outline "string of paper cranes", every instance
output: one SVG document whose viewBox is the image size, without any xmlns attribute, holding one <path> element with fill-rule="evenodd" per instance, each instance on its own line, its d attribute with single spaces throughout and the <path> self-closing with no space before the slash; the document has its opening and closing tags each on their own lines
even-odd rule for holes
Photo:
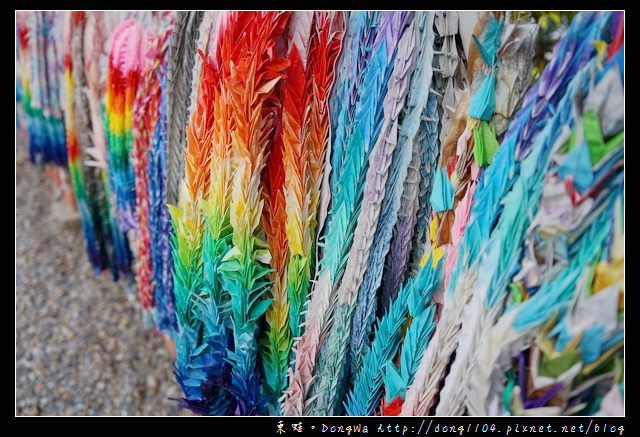
<svg viewBox="0 0 640 437">
<path fill-rule="evenodd" d="M 88 258 L 96 274 L 110 273 L 114 280 L 137 290 L 145 322 L 174 345 L 174 376 L 182 389 L 180 405 L 202 415 L 623 415 L 624 381 L 624 12 L 525 12 L 386 11 L 18 12 L 16 16 L 17 134 L 25 137 L 33 164 L 46 168 L 80 213 Z"/>
</svg>

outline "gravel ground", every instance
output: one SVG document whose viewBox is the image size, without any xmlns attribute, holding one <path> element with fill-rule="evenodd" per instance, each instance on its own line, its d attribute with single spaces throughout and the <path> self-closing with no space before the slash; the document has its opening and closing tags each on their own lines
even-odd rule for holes
<svg viewBox="0 0 640 437">
<path fill-rule="evenodd" d="M 16 375 L 16 415 L 191 415 L 167 398 L 180 396 L 181 391 L 172 374 L 171 357 L 161 337 L 144 329 L 139 303 L 127 297 L 122 284 L 113 282 L 108 276 L 95 277 L 87 260 L 81 228 L 78 223 L 71 226 L 60 221 L 52 212 L 56 189 L 47 174 L 29 163 L 27 147 L 17 144 L 16 159 Z"/>
</svg>

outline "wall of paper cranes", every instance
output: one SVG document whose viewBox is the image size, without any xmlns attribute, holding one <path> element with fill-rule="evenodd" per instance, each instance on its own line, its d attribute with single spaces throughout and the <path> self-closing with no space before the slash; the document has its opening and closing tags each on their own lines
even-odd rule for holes
<svg viewBox="0 0 640 437">
<path fill-rule="evenodd" d="M 508 12 L 398 11 L 20 12 L 16 14 L 16 61 L 17 135 L 22 136 L 34 165 L 55 170 L 53 182 L 80 214 L 88 259 L 96 274 L 107 272 L 124 287 L 135 286 L 146 325 L 173 343 L 175 377 L 182 390 L 180 405 L 202 415 L 624 415 L 624 14 L 620 12 Z"/>
</svg>

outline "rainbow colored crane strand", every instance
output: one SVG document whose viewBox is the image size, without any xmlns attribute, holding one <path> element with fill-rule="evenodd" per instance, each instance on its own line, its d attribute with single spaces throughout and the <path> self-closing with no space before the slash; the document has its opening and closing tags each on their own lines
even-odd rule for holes
<svg viewBox="0 0 640 437">
<path fill-rule="evenodd" d="M 133 107 L 140 74 L 140 40 L 142 36 L 142 29 L 136 20 L 128 19 L 120 24 L 114 31 L 110 49 L 105 108 L 107 124 L 107 133 L 109 157 L 110 183 L 116 202 L 120 228 L 125 231 L 135 228 L 135 176 L 131 160 L 131 153 L 133 146 L 132 126 L 133 118 Z"/>
<path fill-rule="evenodd" d="M 60 102 L 60 83 L 62 79 L 62 21 L 60 12 L 46 11 L 17 11 L 16 18 L 18 53 L 18 88 L 20 100 L 26 116 L 26 126 L 29 136 L 30 161 L 41 166 L 49 164 L 59 167 L 67 167 L 67 152 L 65 142 L 65 129 Z"/>
<path fill-rule="evenodd" d="M 304 326 L 301 313 L 308 294 L 314 264 L 316 219 L 328 136 L 328 98 L 332 85 L 334 63 L 340 48 L 342 19 L 341 13 L 297 12 L 290 17 L 288 57 L 290 64 L 280 93 L 282 102 L 282 115 L 277 120 L 277 131 L 267 168 L 269 193 L 265 206 L 265 228 L 272 257 L 271 265 L 274 270 L 271 277 L 273 303 L 265 313 L 268 325 L 267 341 L 263 354 L 267 389 L 277 402 L 285 387 L 285 378 L 289 363 L 293 338 L 299 337 Z"/>
<path fill-rule="evenodd" d="M 271 257 L 271 267 L 273 271 L 270 276 L 271 287 L 270 296 L 273 300 L 272 305 L 266 310 L 265 317 L 268 326 L 265 335 L 266 339 L 262 348 L 262 356 L 265 378 L 264 382 L 266 391 L 272 398 L 270 405 L 274 413 L 278 412 L 277 399 L 283 389 L 284 377 L 289 361 L 289 354 L 292 344 L 291 330 L 289 323 L 289 302 L 287 298 L 286 272 L 289 253 L 286 229 L 286 202 L 283 189 L 285 178 L 285 172 L 282 164 L 284 144 L 280 129 L 276 132 L 272 148 L 263 177 L 265 202 L 263 212 L 263 224 Z"/>
<path fill-rule="evenodd" d="M 107 267 L 102 240 L 98 237 L 101 231 L 95 201 L 89 194 L 82 161 L 82 152 L 77 130 L 77 121 L 86 121 L 82 116 L 78 117 L 76 112 L 83 110 L 76 108 L 84 81 L 84 65 L 82 61 L 84 24 L 85 18 L 83 12 L 70 12 L 65 15 L 64 30 L 64 71 L 66 96 L 65 116 L 68 162 L 70 176 L 78 208 L 81 218 L 89 259 L 96 275 L 100 273 Z M 82 124 L 81 128 L 88 127 Z"/>
<path fill-rule="evenodd" d="M 175 347 L 174 376 L 182 391 L 177 405 L 203 415 L 622 415 L 624 406 L 624 19 L 623 11 L 543 12 L 517 11 L 209 11 L 205 12 L 137 11 L 17 11 L 16 16 L 16 127 L 29 149 L 30 160 L 52 178 L 67 201 L 78 208 L 89 261 L 96 275 L 110 272 L 132 299 L 137 288 L 145 325 Z"/>
<path fill-rule="evenodd" d="M 256 337 L 257 321 L 271 303 L 271 299 L 261 300 L 261 296 L 268 291 L 268 282 L 260 280 L 269 273 L 268 265 L 270 258 L 266 243 L 260 240 L 256 233 L 262 213 L 260 175 L 265 163 L 267 143 L 271 135 L 274 109 L 271 102 L 274 88 L 282 76 L 279 72 L 288 66 L 288 61 L 274 56 L 275 39 L 283 32 L 289 18 L 290 13 L 264 12 L 255 14 L 231 12 L 229 16 L 227 33 L 223 37 L 222 59 L 230 61 L 223 64 L 222 85 L 226 90 L 234 126 L 230 133 L 232 158 L 234 172 L 231 183 L 230 223 L 233 229 L 232 238 L 233 246 L 220 264 L 221 282 L 230 299 L 231 317 L 233 324 L 233 351 L 228 351 L 228 359 L 231 365 L 231 392 L 235 399 L 235 414 L 244 415 L 261 414 L 266 400 L 259 395 L 260 377 L 256 367 L 257 341 Z"/>
<path fill-rule="evenodd" d="M 173 277 L 174 301 L 178 328 L 174 335 L 177 355 L 174 373 L 185 395 L 180 402 L 182 406 L 203 415 L 226 415 L 230 404 L 226 388 L 228 377 L 228 366 L 225 360 L 228 341 L 228 324 L 222 322 L 222 315 L 218 309 L 222 302 L 222 294 L 218 276 L 218 265 L 228 249 L 231 231 L 229 217 L 230 142 L 228 136 L 226 111 L 227 107 L 221 98 L 213 98 L 220 93 L 218 75 L 204 53 L 199 52 L 203 62 L 196 97 L 197 104 L 186 131 L 187 145 L 185 152 L 185 176 L 180 187 L 180 208 L 169 205 L 173 228 L 172 243 L 172 252 L 174 260 Z M 213 155 L 216 165 L 211 165 Z M 210 184 L 212 178 L 216 183 Z"/>
<path fill-rule="evenodd" d="M 88 167 L 95 167 L 94 171 L 86 169 L 94 179 L 93 186 L 95 209 L 95 220 L 101 231 L 96 236 L 101 240 L 100 244 L 104 246 L 105 259 L 111 271 L 113 280 L 128 276 L 131 272 L 131 253 L 126 235 L 120 230 L 109 186 L 107 141 L 105 133 L 104 110 L 104 102 L 106 83 L 106 75 L 105 62 L 108 58 L 108 51 L 107 36 L 109 32 L 109 22 L 104 12 L 86 12 L 85 17 L 83 53 L 84 69 L 91 126 L 90 139 L 91 147 L 86 147 L 84 165 Z"/>
</svg>

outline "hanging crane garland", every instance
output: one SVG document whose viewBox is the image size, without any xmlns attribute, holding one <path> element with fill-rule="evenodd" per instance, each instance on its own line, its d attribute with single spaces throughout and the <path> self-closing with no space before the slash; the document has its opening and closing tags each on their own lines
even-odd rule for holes
<svg viewBox="0 0 640 437">
<path fill-rule="evenodd" d="M 182 391 L 177 404 L 200 415 L 622 415 L 624 392 L 624 12 L 577 12 L 335 11 L 83 12 L 16 12 L 17 132 L 24 132 L 32 162 L 47 169 L 62 189 L 67 179 L 81 219 L 88 257 L 96 275 L 108 272 L 125 287 L 136 287 L 147 326 L 165 334 L 172 344 L 175 377 Z"/>
</svg>

